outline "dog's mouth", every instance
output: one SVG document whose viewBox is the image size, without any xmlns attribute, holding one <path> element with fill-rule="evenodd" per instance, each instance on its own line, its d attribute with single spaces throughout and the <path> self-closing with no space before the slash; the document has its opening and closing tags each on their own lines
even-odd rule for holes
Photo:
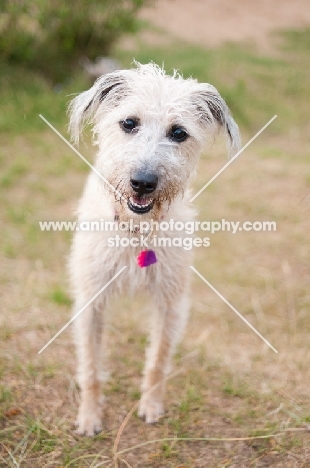
<svg viewBox="0 0 310 468">
<path fill-rule="evenodd" d="M 134 196 L 129 198 L 127 204 L 128 204 L 128 208 L 133 212 L 137 214 L 143 214 L 147 213 L 152 210 L 152 209 L 154 205 L 154 199 L 152 198 L 134 197 Z"/>
</svg>

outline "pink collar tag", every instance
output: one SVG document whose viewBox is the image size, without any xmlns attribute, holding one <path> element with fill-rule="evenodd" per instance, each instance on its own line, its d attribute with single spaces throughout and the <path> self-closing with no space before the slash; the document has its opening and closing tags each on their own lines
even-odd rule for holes
<svg viewBox="0 0 310 468">
<path fill-rule="evenodd" d="M 137 257 L 137 262 L 139 267 L 144 268 L 142 267 L 147 267 L 157 262 L 157 260 L 155 252 L 152 250 L 143 250 L 145 251 L 141 251 Z"/>
</svg>

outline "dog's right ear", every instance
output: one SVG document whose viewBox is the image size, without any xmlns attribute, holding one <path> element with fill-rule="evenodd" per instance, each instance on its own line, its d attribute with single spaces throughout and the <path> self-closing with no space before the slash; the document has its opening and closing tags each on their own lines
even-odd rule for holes
<svg viewBox="0 0 310 468">
<path fill-rule="evenodd" d="M 78 143 L 83 129 L 88 123 L 93 123 L 103 101 L 105 101 L 105 106 L 111 106 L 115 107 L 121 99 L 121 98 L 125 96 L 127 88 L 126 71 L 121 70 L 103 76 L 97 79 L 93 86 L 87 91 L 83 92 L 73 99 L 68 106 L 69 122 L 69 132 L 74 143 Z"/>
</svg>

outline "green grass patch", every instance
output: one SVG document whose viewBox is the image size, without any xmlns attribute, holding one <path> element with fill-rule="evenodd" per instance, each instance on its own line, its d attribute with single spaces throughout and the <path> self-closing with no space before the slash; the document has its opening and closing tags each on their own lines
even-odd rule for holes
<svg viewBox="0 0 310 468">
<path fill-rule="evenodd" d="M 0 403 L 4 403 L 11 402 L 12 400 L 12 393 L 10 389 L 2 385 L 0 387 Z"/>
<path fill-rule="evenodd" d="M 72 303 L 71 299 L 69 297 L 66 292 L 63 288 L 59 286 L 55 286 L 53 290 L 51 292 L 49 296 L 51 301 L 57 305 L 70 306 Z"/>
<path fill-rule="evenodd" d="M 2 110 L 0 118 L 0 132 L 19 134 L 23 134 L 27 132 L 32 132 L 46 130 L 46 124 L 40 119 L 39 114 L 42 114 L 48 120 L 55 124 L 65 124 L 67 119 L 66 116 L 66 106 L 72 93 L 76 93 L 81 91 L 88 86 L 86 78 L 81 74 L 71 78 L 66 84 L 53 87 L 43 77 L 38 74 L 25 69 L 19 66 L 14 66 L 1 63 L 0 88 L 0 94 L 2 106 Z"/>
</svg>

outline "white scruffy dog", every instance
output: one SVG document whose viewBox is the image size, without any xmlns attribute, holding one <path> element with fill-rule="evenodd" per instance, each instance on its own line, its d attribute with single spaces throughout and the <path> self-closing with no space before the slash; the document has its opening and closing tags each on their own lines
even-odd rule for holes
<svg viewBox="0 0 310 468">
<path fill-rule="evenodd" d="M 194 210 L 188 205 L 189 195 L 188 186 L 195 172 L 199 157 L 209 139 L 221 126 L 226 133 L 230 151 L 238 149 L 240 143 L 238 127 L 231 116 L 228 107 L 215 88 L 209 84 L 201 84 L 193 79 L 184 79 L 176 72 L 171 77 L 155 64 L 136 64 L 136 68 L 113 72 L 98 79 L 91 89 L 77 96 L 70 104 L 70 129 L 73 139 L 78 142 L 81 129 L 87 123 L 92 124 L 95 138 L 99 148 L 95 164 L 96 172 L 90 172 L 79 206 L 79 221 L 96 220 L 127 222 L 131 219 L 135 222 L 169 220 L 185 222 L 194 219 Z M 128 286 L 132 289 L 139 287 L 148 292 L 154 305 L 154 311 L 143 381 L 139 413 L 149 423 L 156 422 L 163 413 L 165 379 L 173 352 L 187 318 L 189 306 L 189 282 L 191 251 L 178 247 L 152 247 L 151 257 L 154 251 L 158 262 L 144 268 L 138 267 L 137 256 L 142 249 L 138 246 L 109 246 L 108 239 L 114 234 L 110 232 L 80 232 L 75 233 L 70 260 L 70 272 L 75 301 L 74 314 L 83 308 L 117 273 L 122 267 L 128 266 L 97 298 L 90 303 L 74 322 L 78 361 L 78 380 L 81 390 L 81 401 L 77 421 L 77 433 L 90 436 L 102 430 L 102 379 L 101 359 L 103 354 L 102 337 L 105 310 L 111 297 Z M 139 236 L 142 232 L 129 230 L 114 233 L 126 237 Z M 162 237 L 173 237 L 173 231 L 155 233 Z"/>
</svg>

